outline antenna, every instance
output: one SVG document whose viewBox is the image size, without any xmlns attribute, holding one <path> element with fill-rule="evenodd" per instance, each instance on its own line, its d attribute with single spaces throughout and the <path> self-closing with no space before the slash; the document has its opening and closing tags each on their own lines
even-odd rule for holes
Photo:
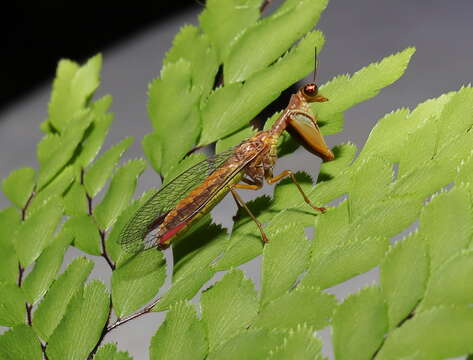
<svg viewBox="0 0 473 360">
<path fill-rule="evenodd" d="M 315 83 L 317 72 L 317 47 L 314 47 L 314 64 L 313 79 L 313 83 Z"/>
</svg>

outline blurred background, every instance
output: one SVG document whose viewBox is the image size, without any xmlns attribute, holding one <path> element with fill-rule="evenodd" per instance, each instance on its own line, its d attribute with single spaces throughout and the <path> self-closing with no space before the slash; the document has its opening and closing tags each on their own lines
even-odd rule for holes
<svg viewBox="0 0 473 360">
<path fill-rule="evenodd" d="M 163 57 L 179 28 L 185 24 L 197 24 L 197 16 L 204 6 L 197 0 L 163 1 L 150 2 L 142 0 L 120 4 L 116 2 L 84 0 L 72 3 L 52 0 L 3 3 L 0 25 L 2 40 L 0 63 L 0 178 L 4 178 L 14 169 L 26 166 L 36 167 L 36 145 L 42 135 L 38 127 L 46 116 L 52 81 L 59 58 L 68 58 L 81 62 L 100 51 L 104 56 L 102 82 L 96 97 L 111 93 L 113 100 L 112 110 L 116 115 L 105 145 L 105 149 L 126 136 L 133 136 L 136 142 L 123 159 L 143 157 L 140 143 L 143 136 L 151 131 L 146 109 L 148 83 L 159 74 Z M 318 81 L 321 85 L 337 74 L 354 72 L 362 67 L 409 46 L 418 48 L 405 75 L 375 98 L 347 111 L 344 132 L 327 138 L 330 146 L 349 141 L 361 148 L 375 122 L 386 113 L 401 107 L 412 107 L 427 99 L 458 88 L 472 81 L 473 47 L 473 2 L 469 0 L 432 0 L 400 1 L 360 0 L 356 1 L 332 0 L 317 26 L 326 34 L 326 44 L 319 58 Z M 120 349 L 127 350 L 137 359 L 147 359 L 149 340 L 163 319 L 163 314 L 151 314 L 119 328 L 106 338 L 106 342 L 118 341 Z M 305 170 L 316 177 L 320 161 L 301 149 L 294 154 L 280 160 L 276 171 L 284 169 Z M 329 290 L 340 298 L 360 287 L 377 280 L 377 269 L 367 273 Z M 229 227 L 236 209 L 231 199 L 225 199 L 213 212 L 215 221 Z M 138 193 L 159 184 L 159 177 L 149 169 L 139 182 Z M 108 282 L 108 268 L 100 258 L 92 276 Z M 255 260 L 243 266 L 258 286 L 259 261 Z M 330 330 L 322 331 L 325 354 L 333 358 L 330 342 Z M 273 107 L 278 110 L 284 107 L 287 101 L 287 94 Z M 66 263 L 80 252 L 72 249 L 67 255 Z M 0 194 L 0 209 L 8 205 L 7 200 Z M 267 13 L 278 6 L 282 1 L 274 0 Z M 247 201 L 257 195 L 241 193 Z M 272 188 L 268 187 L 261 193 L 271 193 Z"/>
</svg>

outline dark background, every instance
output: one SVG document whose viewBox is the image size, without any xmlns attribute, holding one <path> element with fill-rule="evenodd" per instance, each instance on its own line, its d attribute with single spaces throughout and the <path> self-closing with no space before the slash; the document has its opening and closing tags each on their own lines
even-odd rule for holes
<svg viewBox="0 0 473 360">
<path fill-rule="evenodd" d="M 58 59 L 66 57 L 80 61 L 95 53 L 102 51 L 118 43 L 124 38 L 143 30 L 147 27 L 193 5 L 198 5 L 197 0 L 161 1 L 148 1 L 138 0 L 131 2 L 82 0 L 78 1 L 44 0 L 40 1 L 10 1 L 1 6 L 0 34 L 2 34 L 2 55 L 0 59 L 0 68 L 2 83 L 0 87 L 0 110 L 10 102 L 26 94 L 53 76 Z"/>
<path fill-rule="evenodd" d="M 106 149 L 126 136 L 133 136 L 136 142 L 125 155 L 125 159 L 144 157 L 140 141 L 151 129 L 146 109 L 148 83 L 159 74 L 164 54 L 171 45 L 175 33 L 186 23 L 196 24 L 202 5 L 195 1 L 156 1 L 152 3 L 138 0 L 124 4 L 86 0 L 64 4 L 58 1 L 2 5 L 0 26 L 2 39 L 0 98 L 0 179 L 5 178 L 12 170 L 26 166 L 37 168 L 36 145 L 42 136 L 37 126 L 46 118 L 53 74 L 58 60 L 65 57 L 81 62 L 97 52 L 102 52 L 104 57 L 101 85 L 97 95 L 112 94 L 115 119 L 104 147 Z M 356 0 L 331 0 L 318 25 L 326 36 L 326 44 L 319 58 L 318 78 L 320 85 L 341 73 L 352 73 L 362 67 L 409 46 L 416 46 L 417 50 L 406 73 L 398 82 L 383 90 L 377 97 L 347 111 L 344 132 L 326 138 L 330 146 L 349 141 L 361 148 L 377 120 L 387 113 L 400 107 L 412 107 L 421 102 L 473 82 L 473 0 Z M 150 314 L 121 327 L 107 337 L 104 342 L 119 341 L 119 349 L 127 349 L 138 360 L 147 358 L 149 341 L 163 319 L 163 314 Z M 301 148 L 296 153 L 281 159 L 277 164 L 276 173 L 283 169 L 304 170 L 316 175 L 320 161 Z M 341 300 L 349 293 L 378 280 L 377 268 L 328 290 Z M 231 227 L 235 206 L 231 198 L 223 200 L 212 213 L 215 221 Z M 159 177 L 149 169 L 140 180 L 138 193 L 159 184 Z M 109 283 L 109 271 L 102 259 L 94 258 L 97 264 L 91 276 Z M 259 288 L 259 258 L 242 266 Z M 324 343 L 324 354 L 333 359 L 329 328 L 320 332 Z M 81 253 L 72 248 L 67 254 L 66 263 Z M 0 194 L 0 209 L 9 204 Z M 276 7 L 282 0 L 275 0 L 268 10 Z M 246 200 L 257 195 L 242 192 Z M 272 188 L 268 185 L 262 192 L 271 193 Z M 170 249 L 165 255 L 170 260 Z M 218 273 L 213 282 L 222 275 Z"/>
</svg>

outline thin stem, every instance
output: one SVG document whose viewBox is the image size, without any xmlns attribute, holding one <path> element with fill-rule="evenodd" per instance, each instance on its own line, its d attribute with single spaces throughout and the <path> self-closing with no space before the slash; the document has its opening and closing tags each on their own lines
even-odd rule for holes
<svg viewBox="0 0 473 360">
<path fill-rule="evenodd" d="M 415 316 L 415 311 L 417 307 L 418 303 L 409 314 L 403 319 L 402 319 L 396 327 L 396 328 L 400 328 L 405 322 L 411 319 Z M 372 357 L 372 359 L 375 359 L 377 355 L 380 351 L 384 344 L 388 336 L 388 334 L 386 334 L 383 339 L 379 346 L 374 353 Z"/>
<path fill-rule="evenodd" d="M 100 337 L 96 345 L 89 355 L 87 359 L 89 360 L 93 359 L 94 356 L 102 342 L 108 331 L 108 326 L 110 321 L 112 309 L 112 304 L 110 303 L 107 321 L 106 322 L 103 329 Z"/>
<path fill-rule="evenodd" d="M 109 309 L 108 319 L 103 329 L 100 337 L 96 345 L 87 358 L 88 360 L 92 360 L 95 354 L 102 342 L 106 335 L 111 331 L 119 326 L 128 322 L 145 314 L 150 312 L 152 309 L 158 302 L 161 298 L 157 298 L 157 299 L 147 306 L 138 312 L 122 319 L 118 319 L 113 325 L 109 325 L 111 315 L 112 307 L 111 303 Z"/>
<path fill-rule="evenodd" d="M 35 194 L 35 191 L 34 188 L 24 206 L 21 210 L 21 221 L 24 221 L 26 218 L 26 213 L 29 206 Z M 21 287 L 23 279 L 24 269 L 19 262 L 18 265 L 19 272 L 18 279 L 18 286 Z"/>
<path fill-rule="evenodd" d="M 35 190 L 33 190 L 30 195 L 25 205 L 21 210 L 21 220 L 24 221 L 26 217 L 26 212 L 35 194 Z"/>
<path fill-rule="evenodd" d="M 260 7 L 260 13 L 264 12 L 264 11 L 267 7 L 268 6 L 269 6 L 272 1 L 273 0 L 265 0 Z"/>
<path fill-rule="evenodd" d="M 157 299 L 147 306 L 138 312 L 122 319 L 117 319 L 117 321 L 113 324 L 107 328 L 107 332 L 109 332 L 117 327 L 126 323 L 132 320 L 150 312 L 155 305 L 159 302 L 160 298 L 157 298 Z"/>
<path fill-rule="evenodd" d="M 19 272 L 18 279 L 18 286 L 21 287 L 23 278 L 24 270 L 24 268 L 20 265 L 22 264 L 18 263 L 18 268 Z"/>
<path fill-rule="evenodd" d="M 105 244 L 105 240 L 106 234 L 105 230 L 99 230 L 100 237 L 101 241 L 101 255 L 106 261 L 111 269 L 113 270 L 115 269 L 115 265 L 107 252 Z M 89 216 L 93 216 L 93 200 L 91 196 L 85 191 L 88 207 L 88 214 Z M 81 169 L 80 178 L 80 183 L 83 187 L 84 183 L 84 179 L 85 173 L 84 169 Z"/>
<path fill-rule="evenodd" d="M 93 214 L 92 198 L 86 191 L 86 195 L 88 207 L 88 214 L 91 215 Z M 80 183 L 83 187 L 84 185 L 84 180 L 85 172 L 83 168 L 81 169 L 80 178 Z"/>
<path fill-rule="evenodd" d="M 197 146 L 193 148 L 186 153 L 185 157 L 189 156 L 190 155 L 196 151 L 202 148 L 204 146 Z"/>
<path fill-rule="evenodd" d="M 92 198 L 87 194 L 86 193 L 87 200 L 88 210 L 88 214 L 91 215 L 92 215 L 93 211 L 93 207 Z"/>
<path fill-rule="evenodd" d="M 44 360 L 48 360 L 48 357 L 46 353 L 46 345 L 42 343 L 41 342 L 41 347 L 43 355 Z"/>
<path fill-rule="evenodd" d="M 101 240 L 102 255 L 112 270 L 114 270 L 116 266 L 115 265 L 109 255 L 106 249 L 105 242 L 105 236 L 106 234 L 104 230 L 99 230 L 99 232 Z"/>
<path fill-rule="evenodd" d="M 32 326 L 32 307 L 34 306 L 27 303 L 25 303 L 26 309 L 27 318 L 27 322 L 29 326 Z"/>
</svg>

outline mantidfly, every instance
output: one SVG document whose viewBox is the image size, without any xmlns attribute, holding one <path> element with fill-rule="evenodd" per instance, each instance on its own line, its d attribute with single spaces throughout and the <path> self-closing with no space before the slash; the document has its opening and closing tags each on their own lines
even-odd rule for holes
<svg viewBox="0 0 473 360">
<path fill-rule="evenodd" d="M 136 252 L 154 247 L 163 249 L 169 246 L 172 240 L 187 230 L 221 201 L 228 192 L 232 194 L 238 206 L 244 208 L 259 229 L 263 242 L 269 242 L 262 225 L 252 213 L 238 193 L 236 189 L 259 190 L 263 185 L 264 179 L 269 185 L 288 177 L 293 181 L 306 203 L 317 211 L 322 212 L 326 209 L 313 205 L 306 195 L 290 170 L 286 170 L 273 177 L 273 167 L 277 159 L 277 142 L 283 131 L 287 129 L 308 150 L 326 161 L 334 160 L 334 155 L 326 144 L 317 124 L 316 119 L 310 108 L 309 103 L 316 102 L 324 102 L 329 100 L 319 93 L 315 81 L 317 65 L 315 65 L 313 82 L 306 85 L 293 94 L 286 108 L 270 130 L 262 131 L 231 149 L 209 158 L 188 169 L 162 188 L 140 207 L 123 229 L 119 240 L 125 251 Z"/>
</svg>

